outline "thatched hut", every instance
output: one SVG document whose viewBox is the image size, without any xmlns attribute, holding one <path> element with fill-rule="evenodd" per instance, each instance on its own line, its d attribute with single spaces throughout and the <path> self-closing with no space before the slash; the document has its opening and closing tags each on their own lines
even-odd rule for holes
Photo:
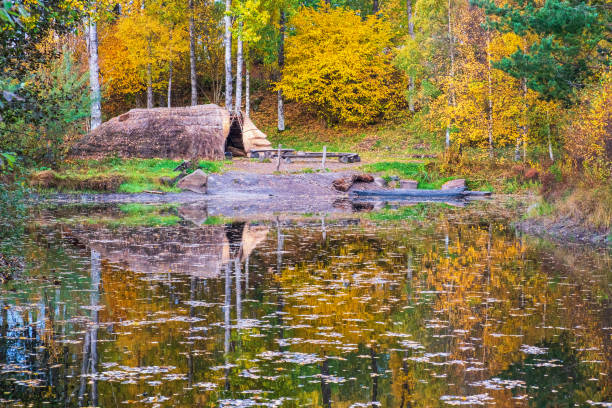
<svg viewBox="0 0 612 408">
<path fill-rule="evenodd" d="M 191 159 L 189 158 L 222 159 L 226 151 L 230 151 L 235 155 L 247 154 L 253 149 L 267 148 L 271 146 L 265 134 L 257 129 L 251 121 L 241 115 L 230 115 L 227 110 L 216 105 L 209 104 L 186 107 L 173 108 L 133 109 L 104 123 L 81 139 L 72 149 L 72 154 L 77 157 L 94 158 L 109 156 L 148 158 Z"/>
</svg>

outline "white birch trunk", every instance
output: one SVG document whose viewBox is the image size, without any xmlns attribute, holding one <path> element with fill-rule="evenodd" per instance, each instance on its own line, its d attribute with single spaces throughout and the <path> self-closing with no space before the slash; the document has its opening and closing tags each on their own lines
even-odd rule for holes
<svg viewBox="0 0 612 408">
<path fill-rule="evenodd" d="M 548 108 L 546 112 L 547 116 L 547 131 L 548 143 L 549 157 L 552 162 L 554 162 L 554 156 L 552 146 L 551 138 L 550 121 L 550 117 Z"/>
<path fill-rule="evenodd" d="M 224 36 L 225 56 L 225 107 L 231 114 L 232 110 L 232 99 L 233 95 L 232 88 L 232 45 L 231 22 L 230 12 L 231 10 L 231 0 L 225 0 L 225 14 L 224 18 L 225 28 Z"/>
<path fill-rule="evenodd" d="M 279 81 L 282 80 L 282 71 L 284 67 L 284 58 L 285 24 L 285 14 L 284 10 L 280 10 L 280 18 L 279 22 L 280 30 L 278 57 Z M 277 127 L 279 131 L 285 131 L 284 104 L 282 89 L 281 91 L 279 88 L 277 96 L 277 105 L 278 125 Z"/>
<path fill-rule="evenodd" d="M 523 125 L 521 128 L 522 132 L 523 156 L 523 161 L 527 160 L 526 159 L 526 149 L 528 133 L 529 129 L 528 124 L 528 112 L 527 91 L 527 87 L 526 80 L 524 77 L 522 81 L 523 99 Z"/>
<path fill-rule="evenodd" d="M 88 33 L 89 51 L 89 76 L 91 96 L 91 122 L 90 126 L 92 130 L 98 127 L 101 123 L 101 93 L 99 77 L 98 41 L 97 28 L 97 24 L 90 16 Z"/>
<path fill-rule="evenodd" d="M 169 71 L 168 84 L 167 103 L 167 107 L 169 108 L 171 107 L 172 93 L 172 89 L 173 69 L 173 65 L 172 61 L 169 61 Z"/>
<path fill-rule="evenodd" d="M 450 67 L 449 78 L 449 106 L 453 107 L 455 106 L 454 87 L 454 42 L 452 30 L 451 2 L 452 0 L 448 0 L 448 25 L 449 47 Z M 449 118 L 449 122 L 446 130 L 445 145 L 447 149 L 450 147 L 450 129 L 452 125 L 452 118 Z"/>
<path fill-rule="evenodd" d="M 189 33 L 190 55 L 190 71 L 191 93 L 191 105 L 193 106 L 197 105 L 197 81 L 196 68 L 195 45 L 195 39 L 194 16 L 194 7 L 193 0 L 189 0 Z"/>
<path fill-rule="evenodd" d="M 246 65 L 245 82 L 245 114 L 247 118 L 250 117 L 250 71 L 248 61 Z"/>
<path fill-rule="evenodd" d="M 235 113 L 238 114 L 240 113 L 242 106 L 242 83 L 243 67 L 244 63 L 243 58 L 243 42 L 239 35 L 237 39 L 236 76 L 236 85 L 235 108 Z M 240 28 L 242 28 L 242 23 L 240 23 Z"/>
<path fill-rule="evenodd" d="M 147 66 L 147 109 L 149 109 L 153 108 L 153 99 L 152 78 L 152 70 L 151 63 L 148 63 Z"/>
<path fill-rule="evenodd" d="M 412 0 L 407 0 L 407 9 L 408 21 L 409 35 L 413 41 L 415 37 L 414 30 L 414 25 L 412 9 Z M 409 108 L 410 112 L 415 112 L 414 103 L 414 76 L 411 76 L 409 82 Z"/>
</svg>

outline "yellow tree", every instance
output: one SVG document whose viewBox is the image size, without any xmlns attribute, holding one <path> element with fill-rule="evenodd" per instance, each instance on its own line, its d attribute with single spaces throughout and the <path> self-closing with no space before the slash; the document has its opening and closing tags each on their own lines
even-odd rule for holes
<svg viewBox="0 0 612 408">
<path fill-rule="evenodd" d="M 278 85 L 286 97 L 303 103 L 330 123 L 341 122 L 357 124 L 371 123 L 385 113 L 391 113 L 401 102 L 400 91 L 403 78 L 392 66 L 392 55 L 387 49 L 394 34 L 389 24 L 376 16 L 370 16 L 364 19 L 353 11 L 341 8 L 333 9 L 327 5 L 322 5 L 319 9 L 303 8 L 289 21 L 295 30 L 295 35 L 287 39 L 286 61 L 282 79 Z"/>
<path fill-rule="evenodd" d="M 153 89 L 160 90 L 167 88 L 171 97 L 171 79 L 166 83 L 166 75 L 170 77 L 172 70 L 172 63 L 188 50 L 186 15 L 177 4 L 170 3 L 148 2 L 145 7 L 134 3 L 121 7 L 124 14 L 108 27 L 101 46 L 101 66 L 102 74 L 114 92 L 135 95 L 147 89 L 147 108 L 153 107 Z"/>
</svg>

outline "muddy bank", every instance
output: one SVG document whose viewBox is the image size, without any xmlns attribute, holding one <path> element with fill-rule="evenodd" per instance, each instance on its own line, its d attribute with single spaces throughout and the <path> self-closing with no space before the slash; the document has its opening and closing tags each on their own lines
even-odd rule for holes
<svg viewBox="0 0 612 408">
<path fill-rule="evenodd" d="M 600 231 L 594 229 L 590 229 L 568 217 L 557 219 L 553 219 L 541 217 L 531 218 L 514 223 L 515 228 L 520 231 L 528 234 L 542 237 L 564 243 L 574 243 L 589 244 L 599 246 L 611 246 L 612 242 L 610 239 L 610 232 Z"/>
<path fill-rule="evenodd" d="M 348 177 L 363 173 L 351 171 L 349 172 L 286 174 L 279 175 L 237 172 L 210 175 L 208 179 L 208 194 L 200 194 L 191 192 L 171 193 L 138 193 L 134 194 L 122 193 L 82 194 L 55 194 L 39 199 L 43 201 L 61 205 L 66 204 L 140 203 L 147 204 L 159 204 L 174 203 L 197 211 L 198 218 L 212 216 L 238 217 L 279 213 L 341 213 L 376 210 L 388 205 L 393 206 L 409 205 L 421 202 L 444 202 L 450 205 L 462 207 L 471 199 L 430 199 L 426 197 L 418 198 L 357 198 L 350 195 L 352 190 L 384 190 L 389 189 L 370 182 L 355 182 L 348 192 L 340 192 L 332 187 L 333 181 L 343 177 Z"/>
<path fill-rule="evenodd" d="M 295 174 L 282 174 L 278 175 L 238 172 L 228 172 L 223 174 L 211 174 L 208 178 L 208 194 L 200 194 L 191 192 L 169 193 L 116 193 L 80 194 L 60 193 L 42 197 L 41 200 L 59 203 L 103 203 L 122 202 L 159 203 L 190 203 L 204 201 L 233 201 L 238 203 L 247 201 L 272 200 L 280 202 L 292 201 L 299 205 L 299 201 L 328 201 L 347 196 L 347 193 L 339 192 L 332 187 L 332 181 L 342 177 L 348 177 L 361 173 L 355 172 L 313 173 Z M 353 185 L 353 189 L 385 189 L 375 184 L 357 182 Z"/>
</svg>

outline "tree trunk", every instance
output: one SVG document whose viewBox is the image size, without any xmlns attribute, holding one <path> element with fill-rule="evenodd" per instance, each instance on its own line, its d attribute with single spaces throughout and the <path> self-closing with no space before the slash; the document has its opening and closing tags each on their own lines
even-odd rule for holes
<svg viewBox="0 0 612 408">
<path fill-rule="evenodd" d="M 149 109 L 153 108 L 153 99 L 152 78 L 152 70 L 151 63 L 148 63 L 147 66 L 147 109 Z"/>
<path fill-rule="evenodd" d="M 284 58 L 285 24 L 285 14 L 284 10 L 280 10 L 280 15 L 279 24 L 280 28 L 279 43 L 278 55 L 279 83 L 282 79 L 282 71 L 284 67 Z M 284 107 L 283 94 L 279 88 L 277 97 L 278 117 L 278 131 L 285 131 Z"/>
<path fill-rule="evenodd" d="M 550 120 L 550 117 L 548 109 L 546 110 L 547 118 L 547 131 L 548 143 L 549 157 L 552 162 L 554 162 L 554 157 L 551 140 Z"/>
<path fill-rule="evenodd" d="M 169 71 L 168 84 L 167 103 L 167 107 L 169 108 L 171 107 L 172 91 L 173 68 L 173 64 L 172 61 L 169 61 Z"/>
<path fill-rule="evenodd" d="M 373 14 L 376 14 L 379 10 L 379 4 L 378 0 L 373 0 Z"/>
<path fill-rule="evenodd" d="M 487 27 L 486 40 L 487 64 L 488 86 L 488 105 L 487 109 L 488 117 L 487 125 L 489 148 L 489 155 L 492 159 L 493 155 L 493 119 L 492 112 L 493 110 L 492 93 L 491 61 L 490 44 L 490 32 Z"/>
<path fill-rule="evenodd" d="M 414 25 L 412 9 L 412 0 L 407 0 L 407 9 L 408 21 L 409 35 L 413 41 L 415 37 L 414 30 Z M 410 112 L 415 112 L 414 103 L 414 76 L 411 75 L 409 81 L 409 108 Z"/>
<path fill-rule="evenodd" d="M 450 146 L 450 124 L 449 124 L 446 129 L 445 134 L 445 146 L 447 150 Z"/>
<path fill-rule="evenodd" d="M 523 93 L 523 125 L 521 128 L 522 132 L 523 156 L 523 161 L 527 160 L 526 159 L 526 148 L 528 132 L 529 127 L 528 126 L 528 117 L 527 87 L 526 80 L 524 77 L 521 82 Z"/>
<path fill-rule="evenodd" d="M 454 42 L 452 30 L 451 7 L 451 0 L 448 0 L 448 27 L 449 47 L 450 69 L 449 75 L 450 79 L 449 86 L 449 106 L 453 107 L 455 106 L 454 87 Z M 451 117 L 447 126 L 446 132 L 445 145 L 447 149 L 450 147 L 450 129 L 453 122 Z"/>
<path fill-rule="evenodd" d="M 232 96 L 233 98 L 232 85 L 233 81 L 232 76 L 232 45 L 231 22 L 230 11 L 231 13 L 231 0 L 225 0 L 225 11 L 226 13 L 224 17 L 225 29 L 224 35 L 225 57 L 225 107 L 231 114 L 232 110 Z"/>
<path fill-rule="evenodd" d="M 197 84 L 196 67 L 195 46 L 194 7 L 193 0 L 189 0 L 189 33 L 190 55 L 190 70 L 191 92 L 191 105 L 193 106 L 197 105 Z"/>
<path fill-rule="evenodd" d="M 247 118 L 250 117 L 250 71 L 248 61 L 246 65 L 245 86 L 245 114 Z"/>
<path fill-rule="evenodd" d="M 89 34 L 88 38 L 89 46 L 89 76 L 91 95 L 91 124 L 90 126 L 92 130 L 98 127 L 101 123 L 101 95 L 99 77 L 98 43 L 97 27 L 97 23 L 90 18 L 89 23 Z"/>
<path fill-rule="evenodd" d="M 242 83 L 243 59 L 243 42 L 239 35 L 237 39 L 237 53 L 236 80 L 236 88 L 235 109 L 235 113 L 238 114 L 240 113 L 242 105 Z M 242 27 L 242 21 L 240 24 L 240 30 Z"/>
</svg>

